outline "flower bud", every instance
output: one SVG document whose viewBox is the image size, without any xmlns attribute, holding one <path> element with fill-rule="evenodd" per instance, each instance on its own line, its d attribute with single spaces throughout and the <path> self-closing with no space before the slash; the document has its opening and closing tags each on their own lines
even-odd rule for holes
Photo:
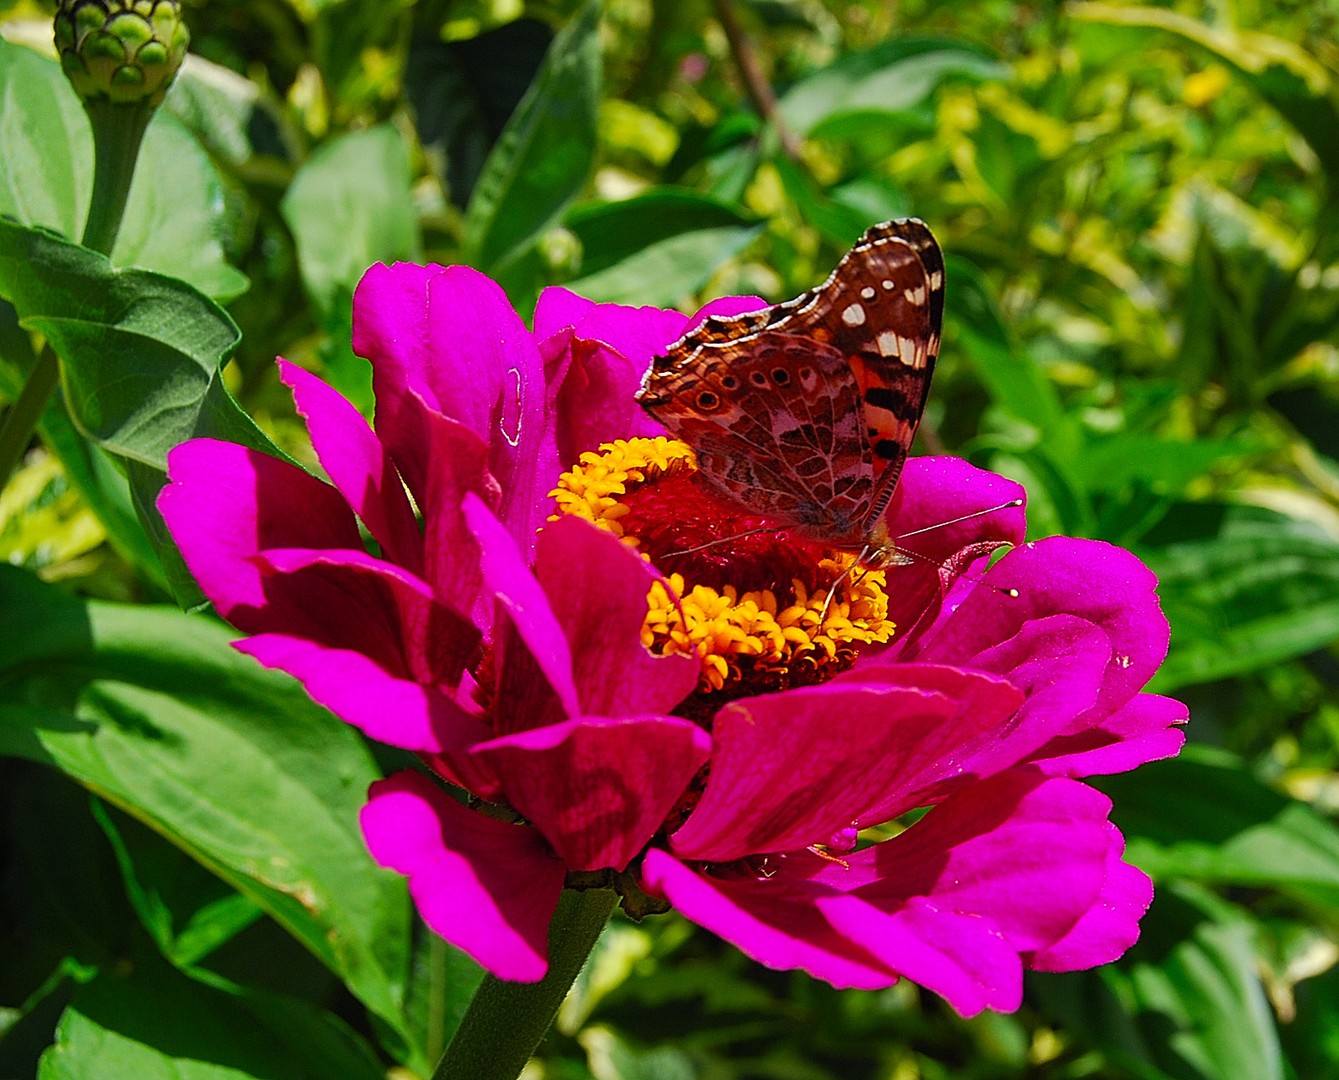
<svg viewBox="0 0 1339 1080">
<path fill-rule="evenodd" d="M 185 56 L 190 38 L 177 0 L 60 0 L 54 24 L 55 38 L 63 69 L 78 94 L 86 101 L 107 101 L 126 104 L 145 103 L 153 107 L 160 104 Z"/>
</svg>

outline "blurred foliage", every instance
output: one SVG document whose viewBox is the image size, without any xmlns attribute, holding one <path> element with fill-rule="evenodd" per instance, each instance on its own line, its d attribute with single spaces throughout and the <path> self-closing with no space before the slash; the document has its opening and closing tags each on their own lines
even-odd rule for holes
<svg viewBox="0 0 1339 1080">
<path fill-rule="evenodd" d="M 18 569 L 0 576 L 0 805 L 0 1076 L 377 1076 L 393 1065 L 422 1072 L 451 1033 L 478 969 L 408 920 L 401 883 L 372 871 L 351 830 L 359 789 L 376 770 L 358 737 L 272 677 L 228 658 L 222 636 L 149 605 L 183 582 L 135 520 L 160 479 L 161 443 L 209 429 L 310 460 L 310 451 L 271 361 L 281 353 L 319 372 L 367 410 L 369 372 L 349 351 L 350 297 L 363 268 L 377 260 L 469 261 L 501 280 L 523 313 L 546 284 L 565 283 L 596 299 L 686 306 L 728 292 L 784 299 L 817 282 L 868 223 L 910 213 L 928 221 L 949 255 L 947 336 L 921 441 L 1026 483 L 1033 532 L 1090 536 L 1132 547 L 1160 573 L 1173 650 L 1155 686 L 1191 702 L 1193 747 L 1180 759 L 1103 782 L 1136 860 L 1160 885 L 1139 946 L 1100 972 L 1033 978 L 1021 1013 L 963 1021 L 915 988 L 840 994 L 802 975 L 768 972 L 675 918 L 612 925 L 531 1070 L 537 1080 L 1097 1077 L 1184 1080 L 1339 1076 L 1339 20 L 1327 0 L 1146 5 L 848 0 L 552 0 L 195 0 L 186 7 L 194 51 L 151 130 L 114 264 L 164 272 L 153 287 L 194 314 L 144 330 L 165 376 L 127 389 L 76 367 L 42 425 L 42 443 L 0 501 L 0 549 Z M 141 349 L 114 298 L 152 279 L 73 248 L 90 185 L 89 136 L 50 56 L 50 7 L 0 3 L 0 212 L 16 220 L 0 238 L 0 279 L 29 328 L 78 335 L 114 356 Z M 35 354 L 13 307 L 0 303 L 0 393 L 12 398 Z M 740 74 L 755 62 L 777 100 L 761 116 Z M 288 830 L 272 831 L 257 780 L 288 807 Z M 43 314 L 96 293 L 76 328 Z"/>
</svg>

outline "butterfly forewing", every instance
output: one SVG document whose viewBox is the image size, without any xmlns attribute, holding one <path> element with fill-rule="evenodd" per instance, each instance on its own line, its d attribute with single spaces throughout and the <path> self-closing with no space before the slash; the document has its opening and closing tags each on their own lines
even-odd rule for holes
<svg viewBox="0 0 1339 1080">
<path fill-rule="evenodd" d="M 903 219 L 870 228 L 823 284 L 786 303 L 732 318 L 711 318 L 672 345 L 647 373 L 637 398 L 655 418 L 696 450 L 702 475 L 745 508 L 842 546 L 868 545 L 891 495 L 921 417 L 938 350 L 943 307 L 943 262 L 939 247 L 923 222 Z"/>
</svg>

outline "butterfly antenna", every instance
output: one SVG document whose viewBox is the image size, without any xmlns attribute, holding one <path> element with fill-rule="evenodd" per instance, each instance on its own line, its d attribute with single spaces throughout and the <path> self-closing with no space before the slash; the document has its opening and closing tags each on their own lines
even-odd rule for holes
<svg viewBox="0 0 1339 1080">
<path fill-rule="evenodd" d="M 732 542 L 742 538 L 762 533 L 779 531 L 777 526 L 766 526 L 754 528 L 740 533 L 717 538 L 689 548 L 675 550 L 666 553 L 660 557 L 680 556 L 694 553 L 723 544 Z"/>
<path fill-rule="evenodd" d="M 1018 589 L 1003 587 L 985 580 L 981 577 L 965 573 L 958 576 L 964 579 L 985 587 L 1010 598 L 1017 598 L 1021 595 Z M 895 547 L 893 554 L 894 559 L 903 557 L 922 561 L 941 569 L 947 569 L 946 565 L 940 561 L 930 556 L 903 548 Z"/>
<path fill-rule="evenodd" d="M 895 541 L 929 532 L 945 527 L 991 514 L 1003 509 L 1020 507 L 1024 505 L 1024 501 L 1021 497 L 1004 503 L 947 520 L 904 533 L 892 538 Z"/>
</svg>

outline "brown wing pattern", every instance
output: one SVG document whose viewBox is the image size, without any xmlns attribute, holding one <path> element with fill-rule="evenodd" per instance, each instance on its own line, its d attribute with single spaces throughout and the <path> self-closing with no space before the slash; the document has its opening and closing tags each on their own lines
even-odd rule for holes
<svg viewBox="0 0 1339 1080">
<path fill-rule="evenodd" d="M 839 545 L 863 545 L 886 507 L 919 423 L 938 351 L 943 307 L 943 260 L 937 243 L 923 222 L 905 220 L 873 226 L 841 261 L 823 284 L 783 304 L 731 318 L 712 317 L 669 347 L 646 374 L 637 398 L 652 416 L 695 449 L 704 475 L 744 508 L 796 526 Z"/>
</svg>

